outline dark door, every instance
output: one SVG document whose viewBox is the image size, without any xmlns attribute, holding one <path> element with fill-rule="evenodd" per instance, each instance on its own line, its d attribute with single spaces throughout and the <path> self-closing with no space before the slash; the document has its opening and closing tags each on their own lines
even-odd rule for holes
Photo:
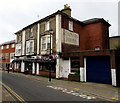
<svg viewBox="0 0 120 103">
<path fill-rule="evenodd" d="M 112 84 L 111 75 L 111 70 L 110 61 L 110 57 L 87 57 L 86 60 L 86 74 L 87 82 L 93 82 L 107 84 Z"/>
</svg>

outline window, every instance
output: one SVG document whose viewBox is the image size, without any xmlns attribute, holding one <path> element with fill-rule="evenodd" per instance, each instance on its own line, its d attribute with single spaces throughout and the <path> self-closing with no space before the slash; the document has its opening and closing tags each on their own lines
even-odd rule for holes
<svg viewBox="0 0 120 103">
<path fill-rule="evenodd" d="M 29 34 L 31 38 L 33 35 L 33 28 L 30 28 L 30 32 L 29 33 L 31 34 Z"/>
<path fill-rule="evenodd" d="M 47 49 L 50 49 L 50 37 L 47 37 Z"/>
<path fill-rule="evenodd" d="M 19 43 L 22 39 L 22 37 L 20 36 L 18 36 L 18 41 Z"/>
<path fill-rule="evenodd" d="M 94 50 L 100 50 L 100 47 L 98 46 L 94 48 L 96 49 Z"/>
<path fill-rule="evenodd" d="M 16 47 L 16 53 L 19 54 L 21 53 L 21 44 L 17 44 Z"/>
<path fill-rule="evenodd" d="M 12 48 L 16 47 L 15 46 L 15 44 L 12 44 Z"/>
<path fill-rule="evenodd" d="M 69 30 L 73 31 L 73 22 L 71 21 L 69 21 Z"/>
<path fill-rule="evenodd" d="M 34 41 L 32 40 L 30 40 L 30 47 L 29 45 L 30 49 L 30 53 L 34 52 Z"/>
<path fill-rule="evenodd" d="M 26 41 L 26 53 L 29 53 L 29 41 Z"/>
<path fill-rule="evenodd" d="M 1 46 L 1 49 L 4 49 L 4 46 Z"/>
<path fill-rule="evenodd" d="M 46 37 L 42 37 L 42 50 L 45 50 L 46 48 Z"/>
<path fill-rule="evenodd" d="M 48 31 L 50 28 L 50 22 L 48 20 L 45 25 L 45 31 Z"/>
<path fill-rule="evenodd" d="M 15 53 L 10 53 L 10 59 L 14 59 Z"/>
<path fill-rule="evenodd" d="M 10 48 L 9 47 L 9 45 L 6 45 L 6 49 Z"/>
<path fill-rule="evenodd" d="M 42 50 L 49 50 L 50 49 L 50 44 L 52 44 L 52 36 L 51 36 L 51 43 L 50 43 L 50 36 L 42 37 L 42 40 L 41 41 L 42 41 Z M 52 45 L 51 45 L 52 46 Z"/>
<path fill-rule="evenodd" d="M 28 40 L 30 41 L 26 41 L 26 53 L 33 53 L 34 51 L 34 40 Z"/>
<path fill-rule="evenodd" d="M 9 58 L 9 54 L 7 52 L 5 55 L 6 60 L 7 59 Z"/>
</svg>

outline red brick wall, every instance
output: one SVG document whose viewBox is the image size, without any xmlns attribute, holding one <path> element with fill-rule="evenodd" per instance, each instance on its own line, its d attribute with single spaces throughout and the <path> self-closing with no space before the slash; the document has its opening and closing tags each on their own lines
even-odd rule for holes
<svg viewBox="0 0 120 103">
<path fill-rule="evenodd" d="M 108 49 L 109 45 L 109 37 L 107 27 L 102 23 L 100 22 L 98 23 L 86 25 L 87 26 L 83 27 L 80 37 L 80 49 L 81 51 L 88 50 L 95 50 L 95 47 L 99 46 L 101 50 L 106 49 Z"/>
<path fill-rule="evenodd" d="M 4 58 L 5 56 L 5 54 L 8 53 L 9 55 L 9 56 L 7 60 L 6 58 L 2 60 L 0 58 L 0 62 L 4 62 L 9 63 L 10 61 L 10 53 L 11 53 L 15 52 L 15 48 L 16 47 L 12 48 L 12 44 L 9 44 L 9 48 L 7 49 L 6 50 L 6 45 L 4 45 L 4 49 L 1 50 L 0 50 L 3 55 L 4 53 Z M 1 46 L 0 48 L 1 49 Z"/>
<path fill-rule="evenodd" d="M 80 51 L 91 50 L 95 50 L 96 47 L 100 47 L 100 50 L 109 49 L 109 31 L 107 26 L 101 22 L 90 24 L 89 24 L 85 26 L 83 26 L 79 23 L 75 21 L 73 21 L 73 32 L 78 33 L 80 36 L 79 35 L 80 39 L 80 43 L 79 50 L 77 46 L 65 44 L 62 44 L 62 48 L 63 52 L 70 51 L 68 52 L 75 51 Z M 69 21 L 70 19 L 66 17 L 62 16 L 62 28 L 69 30 L 68 29 Z"/>
</svg>

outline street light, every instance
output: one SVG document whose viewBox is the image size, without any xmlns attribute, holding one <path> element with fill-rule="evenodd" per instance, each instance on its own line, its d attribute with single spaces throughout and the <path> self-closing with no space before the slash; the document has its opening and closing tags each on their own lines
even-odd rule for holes
<svg viewBox="0 0 120 103">
<path fill-rule="evenodd" d="M 49 55 L 51 56 L 51 48 L 52 50 L 51 45 L 51 35 L 53 35 L 53 33 L 54 33 L 52 29 L 49 30 L 50 36 L 50 54 Z M 49 81 L 51 81 L 51 57 L 49 62 L 50 63 L 49 66 Z"/>
</svg>

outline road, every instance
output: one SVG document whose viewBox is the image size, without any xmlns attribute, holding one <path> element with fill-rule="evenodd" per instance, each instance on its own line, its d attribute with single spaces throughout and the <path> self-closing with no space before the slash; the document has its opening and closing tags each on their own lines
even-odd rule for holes
<svg viewBox="0 0 120 103">
<path fill-rule="evenodd" d="M 85 99 L 78 96 L 73 95 L 63 92 L 59 90 L 54 89 L 49 86 L 47 82 L 46 83 L 44 82 L 39 81 L 31 79 L 32 78 L 27 78 L 23 76 L 17 75 L 15 75 L 12 73 L 3 72 L 2 75 L 2 80 L 3 84 L 4 84 L 10 88 L 17 94 L 25 101 L 27 102 L 28 101 L 91 101 L 86 99 Z M 100 99 L 97 100 L 100 101 Z"/>
</svg>

